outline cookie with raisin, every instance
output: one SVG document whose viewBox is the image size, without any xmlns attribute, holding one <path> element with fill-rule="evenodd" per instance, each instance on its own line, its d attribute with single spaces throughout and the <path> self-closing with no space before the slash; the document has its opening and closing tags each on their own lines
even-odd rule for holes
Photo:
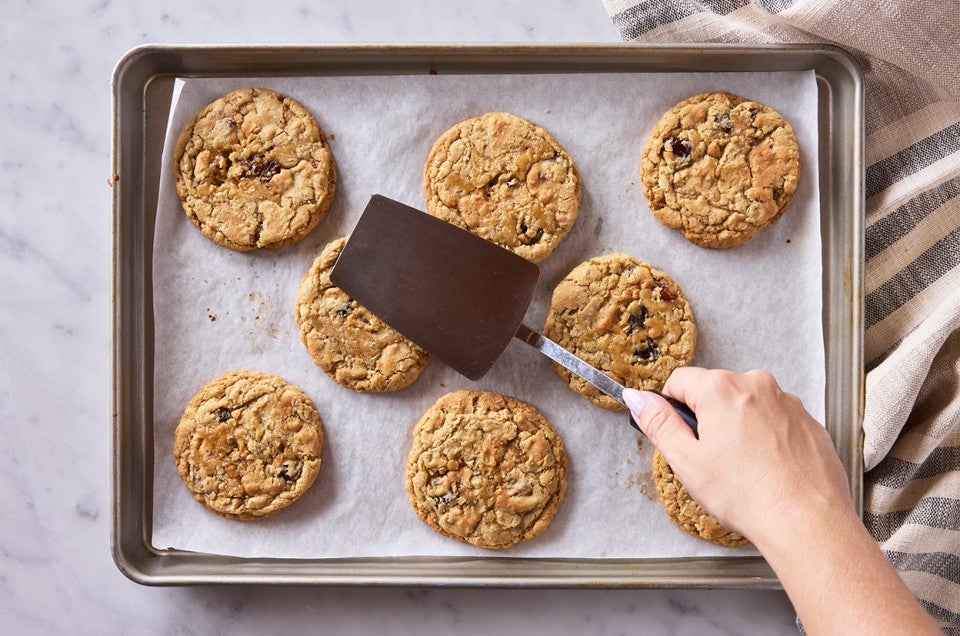
<svg viewBox="0 0 960 636">
<path fill-rule="evenodd" d="M 461 390 L 444 395 L 428 409 L 413 429 L 413 441 L 406 466 L 406 488 L 416 514 L 433 530 L 448 537 L 483 548 L 502 549 L 533 538 L 546 530 L 557 514 L 566 490 L 568 467 L 566 454 L 560 435 L 535 407 L 512 397 L 478 390 Z"/>
<path fill-rule="evenodd" d="M 181 478 L 195 499 L 211 511 L 230 519 L 253 520 L 271 516 L 298 500 L 314 482 L 319 472 L 324 435 L 321 419 L 311 400 L 297 387 L 272 374 L 255 371 L 245 370 L 226 373 L 204 385 L 189 402 L 175 431 L 173 454 Z"/>
<path fill-rule="evenodd" d="M 555 287 L 543 334 L 624 386 L 641 390 L 660 390 L 674 369 L 689 364 L 694 355 L 697 333 L 692 309 L 678 284 L 664 272 L 628 254 L 616 253 L 589 259 L 576 267 Z M 554 364 L 556 370 L 572 389 L 597 406 L 612 410 L 624 409 L 623 405 L 558 364 Z"/>
<path fill-rule="evenodd" d="M 312 115 L 298 102 L 266 88 L 241 88 L 217 100 L 199 111 L 179 136 L 174 155 L 174 170 L 176 189 L 186 215 L 205 237 L 222 246 L 239 251 L 247 251 L 259 248 L 275 249 L 294 243 L 311 231 L 325 216 L 333 200 L 337 179 L 334 160 L 322 130 Z"/>
<path fill-rule="evenodd" d="M 571 158 L 549 132 L 525 119 L 506 112 L 491 112 L 458 123 L 441 136 L 430 151 L 423 173 L 426 207 L 430 214 L 470 231 L 533 262 L 540 262 L 552 252 L 571 229 L 577 216 L 581 197 L 581 180 Z"/>
<path fill-rule="evenodd" d="M 392 328 L 331 282 L 330 273 L 347 241 L 345 236 L 327 244 L 302 279 L 297 296 L 295 313 L 302 341 L 316 365 L 341 386 L 363 392 L 387 392 L 403 388 L 416 380 L 430 360 L 427 352 Z"/>
<path fill-rule="evenodd" d="M 640 172 L 644 192 L 653 215 L 666 226 L 680 230 L 690 242 L 703 247 L 720 249 L 734 247 L 744 243 L 780 218 L 790 205 L 798 184 L 800 165 L 799 145 L 791 125 L 772 107 L 726 92 L 701 93 L 682 101 L 667 111 L 655 125 L 643 150 Z"/>
</svg>

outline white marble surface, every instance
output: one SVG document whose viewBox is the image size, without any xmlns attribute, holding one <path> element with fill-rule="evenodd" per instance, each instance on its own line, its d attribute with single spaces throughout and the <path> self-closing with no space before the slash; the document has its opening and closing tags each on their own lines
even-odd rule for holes
<svg viewBox="0 0 960 636">
<path fill-rule="evenodd" d="M 236 633 L 512 633 L 601 634 L 632 633 L 796 634 L 791 606 L 780 592 L 680 590 L 524 590 L 228 588 L 145 588 L 129 581 L 115 568 L 110 556 L 110 196 L 110 80 L 114 65 L 129 48 L 142 43 L 501 42 L 616 41 L 616 35 L 599 0 L 401 2 L 396 0 L 262 1 L 237 0 L 229 5 L 182 0 L 155 3 L 97 0 L 63 3 L 56 0 L 4 0 L 0 39 L 2 77 L 0 143 L 0 355 L 0 489 L 3 511 L 0 526 L 0 634 Z"/>
</svg>

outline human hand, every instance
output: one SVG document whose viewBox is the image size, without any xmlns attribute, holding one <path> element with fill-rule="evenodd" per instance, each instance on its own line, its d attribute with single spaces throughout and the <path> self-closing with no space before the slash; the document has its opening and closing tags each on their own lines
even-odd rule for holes
<svg viewBox="0 0 960 636">
<path fill-rule="evenodd" d="M 626 389 L 622 395 L 640 429 L 660 450 L 693 498 L 722 524 L 752 540 L 778 576 L 809 633 L 858 633 L 937 634 L 938 630 L 862 525 L 850 498 L 844 470 L 825 429 L 810 416 L 796 396 L 783 391 L 769 372 L 755 371 L 739 374 L 728 371 L 685 367 L 675 370 L 664 386 L 663 393 L 686 403 L 698 416 L 699 440 L 662 396 Z"/>
<path fill-rule="evenodd" d="M 844 471 L 827 431 L 813 419 L 796 396 L 783 391 L 769 372 L 755 371 L 739 374 L 728 371 L 685 367 L 673 371 L 662 392 L 686 403 L 696 414 L 699 421 L 699 440 L 663 398 L 652 393 L 627 390 L 623 396 L 643 433 L 659 448 L 682 483 L 701 506 L 724 525 L 758 544 L 769 534 L 782 533 L 801 512 L 829 511 L 829 517 L 843 510 L 855 516 Z"/>
</svg>

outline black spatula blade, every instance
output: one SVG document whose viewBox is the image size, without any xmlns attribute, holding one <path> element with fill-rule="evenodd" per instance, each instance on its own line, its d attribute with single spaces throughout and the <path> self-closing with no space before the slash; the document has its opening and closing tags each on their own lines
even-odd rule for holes
<svg viewBox="0 0 960 636">
<path fill-rule="evenodd" d="M 363 212 L 331 273 L 332 282 L 392 327 L 468 378 L 475 380 L 483 376 L 499 358 L 516 332 L 528 307 L 539 278 L 539 268 L 534 263 L 468 232 L 409 206 L 379 195 L 374 195 Z"/>
</svg>

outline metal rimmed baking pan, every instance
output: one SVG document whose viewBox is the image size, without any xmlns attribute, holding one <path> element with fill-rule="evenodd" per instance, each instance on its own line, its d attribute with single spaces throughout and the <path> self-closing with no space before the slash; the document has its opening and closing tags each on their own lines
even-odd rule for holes
<svg viewBox="0 0 960 636">
<path fill-rule="evenodd" d="M 863 90 L 861 74 L 849 54 L 827 46 L 526 45 L 474 46 L 447 45 L 340 45 L 336 46 L 146 46 L 132 50 L 118 63 L 113 80 L 113 332 L 114 378 L 112 551 L 120 570 L 137 582 L 157 585 L 250 583 L 265 584 L 522 586 L 583 587 L 778 587 L 777 579 L 759 557 L 580 559 L 493 557 L 340 558 L 312 559 L 240 558 L 165 549 L 152 544 L 153 414 L 153 336 L 152 253 L 161 153 L 173 82 L 176 77 L 271 77 L 430 74 L 760 72 L 814 70 L 819 88 L 819 175 L 823 261 L 823 323 L 826 366 L 825 422 L 847 470 L 854 499 L 860 506 L 862 462 L 860 437 L 863 399 L 862 334 L 863 206 Z"/>
</svg>

